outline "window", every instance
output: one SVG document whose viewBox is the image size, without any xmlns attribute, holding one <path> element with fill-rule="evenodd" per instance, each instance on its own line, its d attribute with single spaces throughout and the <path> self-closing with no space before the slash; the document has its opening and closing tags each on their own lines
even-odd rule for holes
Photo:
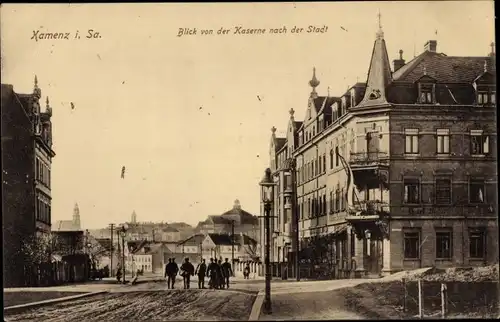
<svg viewBox="0 0 500 322">
<path fill-rule="evenodd" d="M 449 154 L 450 142 L 450 133 L 449 129 L 438 129 L 437 132 L 437 153 L 440 154 Z"/>
<path fill-rule="evenodd" d="M 332 148 L 330 151 L 330 169 L 333 169 L 334 163 L 334 151 Z"/>
<path fill-rule="evenodd" d="M 437 180 L 436 178 L 435 193 L 435 198 L 436 204 L 450 204 L 451 202 L 451 180 L 447 178 L 438 178 Z"/>
<path fill-rule="evenodd" d="M 486 235 L 484 230 L 471 230 L 469 233 L 469 255 L 471 258 L 482 259 L 485 257 Z"/>
<path fill-rule="evenodd" d="M 326 155 L 323 155 L 323 173 L 327 172 L 326 171 Z"/>
<path fill-rule="evenodd" d="M 339 165 L 339 148 L 337 145 L 335 148 L 335 166 L 338 167 Z"/>
<path fill-rule="evenodd" d="M 481 155 L 488 154 L 489 152 L 489 137 L 486 135 L 484 135 L 482 130 L 471 130 L 470 134 L 471 138 L 471 155 Z"/>
<path fill-rule="evenodd" d="M 418 179 L 405 179 L 404 182 L 404 203 L 411 204 L 419 204 L 420 202 L 420 184 Z"/>
<path fill-rule="evenodd" d="M 431 90 L 427 89 L 423 89 L 420 94 L 420 103 L 427 104 L 428 104 L 432 103 L 432 94 Z"/>
<path fill-rule="evenodd" d="M 436 258 L 439 259 L 451 259 L 452 257 L 452 232 L 448 230 L 438 230 L 436 233 Z"/>
<path fill-rule="evenodd" d="M 323 214 L 326 215 L 327 213 L 327 204 L 326 199 L 326 195 L 327 194 L 323 195 Z"/>
<path fill-rule="evenodd" d="M 488 104 L 488 92 L 478 92 L 477 97 L 477 102 L 479 105 Z"/>
<path fill-rule="evenodd" d="M 410 154 L 417 154 L 418 152 L 418 141 L 419 130 L 417 129 L 405 129 L 405 153 Z"/>
<path fill-rule="evenodd" d="M 420 257 L 420 232 L 416 231 L 406 231 L 408 232 L 404 232 L 404 258 L 407 259 L 419 259 Z"/>
<path fill-rule="evenodd" d="M 492 104 L 496 104 L 496 92 L 491 92 L 490 95 L 490 103 Z"/>
<path fill-rule="evenodd" d="M 485 197 L 485 184 L 484 180 L 480 179 L 471 179 L 469 182 L 469 203 L 477 204 L 480 203 L 484 203 Z"/>
</svg>

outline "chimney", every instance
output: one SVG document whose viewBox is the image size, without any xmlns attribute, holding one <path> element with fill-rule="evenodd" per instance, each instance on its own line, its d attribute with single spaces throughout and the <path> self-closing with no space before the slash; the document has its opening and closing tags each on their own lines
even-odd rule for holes
<svg viewBox="0 0 500 322">
<path fill-rule="evenodd" d="M 437 41 L 435 40 L 429 40 L 425 45 L 424 47 L 424 51 L 434 52 L 435 54 L 437 47 Z"/>
<path fill-rule="evenodd" d="M 405 60 L 403 58 L 403 50 L 399 50 L 399 59 L 394 60 L 393 62 L 394 68 L 394 72 L 395 72 L 405 65 Z"/>
</svg>

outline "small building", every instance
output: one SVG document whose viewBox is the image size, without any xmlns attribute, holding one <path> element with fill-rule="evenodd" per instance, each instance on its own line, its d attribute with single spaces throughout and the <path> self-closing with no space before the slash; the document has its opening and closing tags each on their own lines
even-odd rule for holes
<svg viewBox="0 0 500 322">
<path fill-rule="evenodd" d="M 250 261 L 258 259 L 258 244 L 256 240 L 242 233 L 233 235 L 225 234 L 210 233 L 205 235 L 205 237 L 202 243 L 202 256 L 213 258 L 221 259 L 224 261 L 226 257 L 231 261 L 234 255 L 235 261 Z"/>
</svg>

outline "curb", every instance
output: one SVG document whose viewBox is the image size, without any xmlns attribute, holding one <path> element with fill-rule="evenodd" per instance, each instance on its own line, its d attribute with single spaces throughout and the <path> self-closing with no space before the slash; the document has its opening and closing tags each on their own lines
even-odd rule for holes
<svg viewBox="0 0 500 322">
<path fill-rule="evenodd" d="M 255 321 L 259 320 L 259 319 L 261 312 L 264 299 L 264 295 L 263 291 L 259 291 L 253 304 L 249 319 L 247 320 L 251 321 Z"/>
<path fill-rule="evenodd" d="M 107 289 L 106 291 L 99 291 L 81 294 L 59 298 L 29 303 L 16 305 L 4 308 L 4 313 L 12 313 L 17 311 L 22 310 L 38 307 L 40 306 L 53 304 L 72 300 L 102 294 L 108 293 Z"/>
</svg>

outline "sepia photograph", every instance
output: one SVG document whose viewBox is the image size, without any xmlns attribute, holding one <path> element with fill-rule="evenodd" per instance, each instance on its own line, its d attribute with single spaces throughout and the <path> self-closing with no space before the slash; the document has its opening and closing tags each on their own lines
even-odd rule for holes
<svg viewBox="0 0 500 322">
<path fill-rule="evenodd" d="M 495 19 L 494 0 L 462 1 L 385 1 L 170 3 L 3 3 L 0 8 L 1 88 L 2 246 L 4 321 L 179 321 L 453 319 L 499 319 L 498 189 Z"/>
</svg>

